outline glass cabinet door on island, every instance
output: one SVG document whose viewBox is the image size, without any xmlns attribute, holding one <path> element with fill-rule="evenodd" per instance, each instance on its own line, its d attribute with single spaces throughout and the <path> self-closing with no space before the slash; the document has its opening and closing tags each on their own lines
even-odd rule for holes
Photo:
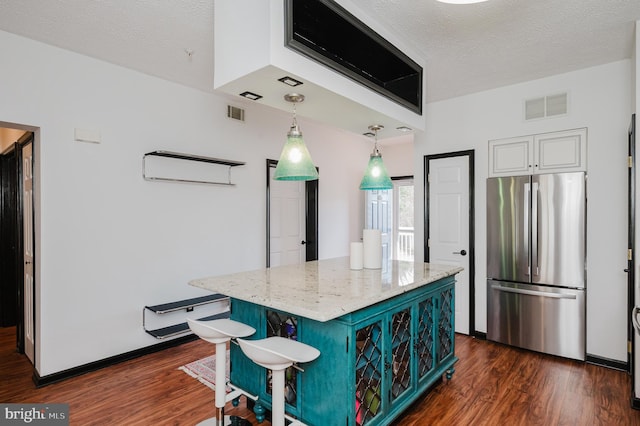
<svg viewBox="0 0 640 426">
<path fill-rule="evenodd" d="M 414 378 L 411 373 L 411 365 L 414 358 L 412 324 L 412 307 L 410 306 L 392 314 L 391 323 L 391 359 L 387 360 L 386 369 L 391 375 L 391 388 L 390 399 L 392 404 L 401 399 L 413 386 Z"/>
<path fill-rule="evenodd" d="M 438 348 L 437 364 L 441 364 L 450 358 L 454 356 L 454 342 L 455 336 L 454 313 L 455 305 L 453 288 L 442 291 L 438 296 L 436 308 L 438 311 L 438 337 L 439 341 Z"/>
<path fill-rule="evenodd" d="M 304 372 L 293 369 L 286 374 L 285 396 L 287 413 L 310 425 L 337 426 L 370 426 L 389 425 L 430 386 L 444 375 L 451 379 L 457 359 L 454 353 L 454 277 L 450 276 L 346 315 L 324 322 L 282 312 L 233 298 L 231 318 L 255 326 L 257 331 L 253 338 L 261 338 L 275 335 L 295 339 L 318 349 L 321 354 L 316 360 L 300 366 Z M 245 360 L 240 350 L 231 345 L 231 381 L 236 385 L 259 396 L 254 409 L 256 415 L 271 407 L 271 394 L 269 372 Z"/>
<path fill-rule="evenodd" d="M 429 295 L 384 313 L 382 319 L 357 329 L 355 355 L 356 359 L 355 380 L 356 384 L 355 399 L 355 426 L 384 424 L 389 415 L 398 414 L 407 406 L 406 402 L 433 382 L 443 371 L 436 368 L 448 361 L 453 361 L 454 336 L 453 327 L 453 289 L 449 288 L 438 293 Z M 454 371 L 452 365 L 446 372 L 449 377 Z"/>
<path fill-rule="evenodd" d="M 381 393 L 382 377 L 384 373 L 383 368 L 383 340 L 382 321 L 377 321 L 356 330 L 355 361 L 355 386 L 356 390 L 355 397 L 356 425 L 361 425 L 377 416 L 381 412 L 382 400 Z"/>
<path fill-rule="evenodd" d="M 297 335 L 298 321 L 296 317 L 286 314 L 271 310 L 266 310 L 266 337 L 271 337 L 276 336 L 283 337 L 297 341 Z M 292 366 L 285 369 L 285 403 L 292 408 L 297 407 L 298 381 L 297 370 Z M 266 385 L 265 392 L 271 396 L 272 390 L 271 370 L 266 369 Z"/>
</svg>

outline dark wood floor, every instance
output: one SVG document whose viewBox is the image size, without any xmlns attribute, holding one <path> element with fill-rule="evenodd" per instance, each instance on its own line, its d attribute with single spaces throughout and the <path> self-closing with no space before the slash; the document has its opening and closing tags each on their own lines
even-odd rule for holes
<svg viewBox="0 0 640 426">
<path fill-rule="evenodd" d="M 630 379 L 626 373 L 584 363 L 538 354 L 458 335 L 456 339 L 456 352 L 460 360 L 456 365 L 456 372 L 451 381 L 441 383 L 430 393 L 418 401 L 396 424 L 404 426 L 445 425 L 640 425 L 640 411 L 632 410 L 629 403 Z M 70 403 L 70 425 L 192 425 L 213 415 L 213 392 L 177 368 L 182 365 L 211 354 L 214 346 L 202 341 L 196 341 L 37 389 L 31 381 L 31 367 L 25 356 L 15 353 L 15 328 L 0 329 L 0 403 Z M 256 424 L 254 416 L 245 407 L 244 399 L 237 409 L 228 404 L 227 414 L 241 415 Z"/>
</svg>

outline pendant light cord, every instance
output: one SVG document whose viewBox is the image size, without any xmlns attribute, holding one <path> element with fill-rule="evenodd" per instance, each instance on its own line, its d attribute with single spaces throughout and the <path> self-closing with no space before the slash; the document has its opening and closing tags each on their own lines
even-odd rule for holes
<svg viewBox="0 0 640 426">
<path fill-rule="evenodd" d="M 377 135 L 378 129 L 376 128 L 373 129 L 374 133 L 374 148 L 373 155 L 377 156 L 381 156 L 377 146 Z"/>
</svg>

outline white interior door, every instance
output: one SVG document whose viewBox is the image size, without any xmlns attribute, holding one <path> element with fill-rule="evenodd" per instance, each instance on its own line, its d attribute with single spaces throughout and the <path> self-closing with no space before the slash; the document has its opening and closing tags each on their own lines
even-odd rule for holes
<svg viewBox="0 0 640 426">
<path fill-rule="evenodd" d="M 455 305 L 455 331 L 460 333 L 469 334 L 469 248 L 469 156 L 458 156 L 429 160 L 429 262 L 434 263 L 458 265 L 465 269 L 456 276 Z"/>
<path fill-rule="evenodd" d="M 24 345 L 25 353 L 32 363 L 34 362 L 34 272 L 33 264 L 34 258 L 33 243 L 34 239 L 33 230 L 33 159 L 32 142 L 23 146 L 22 151 L 23 165 L 22 163 L 23 181 L 23 219 L 24 275 Z"/>
<path fill-rule="evenodd" d="M 304 221 L 305 186 L 303 181 L 279 181 L 271 179 L 275 168 L 270 168 L 270 267 L 302 263 L 305 262 L 305 246 L 301 243 L 305 240 Z"/>
<path fill-rule="evenodd" d="M 392 249 L 393 208 L 393 190 L 369 190 L 365 192 L 366 213 L 365 224 L 366 229 L 378 229 L 381 231 L 382 257 L 383 261 L 392 258 L 393 254 Z"/>
</svg>

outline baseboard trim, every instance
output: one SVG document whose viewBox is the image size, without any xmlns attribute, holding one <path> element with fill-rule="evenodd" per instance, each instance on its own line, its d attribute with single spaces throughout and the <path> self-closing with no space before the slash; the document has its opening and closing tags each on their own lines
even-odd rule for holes
<svg viewBox="0 0 640 426">
<path fill-rule="evenodd" d="M 627 362 L 620 361 L 592 355 L 587 354 L 585 362 L 589 363 L 614 369 L 623 371 L 627 372 L 629 371 Z"/>
<path fill-rule="evenodd" d="M 640 399 L 633 397 L 631 399 L 631 406 L 633 409 L 640 410 Z"/>
<path fill-rule="evenodd" d="M 126 361 L 146 355 L 154 353 L 192 341 L 197 340 L 197 336 L 193 334 L 189 334 L 181 337 L 121 354 L 86 364 L 66 370 L 45 376 L 41 376 L 34 370 L 32 379 L 37 388 L 58 382 L 93 371 L 97 370 Z"/>
</svg>

